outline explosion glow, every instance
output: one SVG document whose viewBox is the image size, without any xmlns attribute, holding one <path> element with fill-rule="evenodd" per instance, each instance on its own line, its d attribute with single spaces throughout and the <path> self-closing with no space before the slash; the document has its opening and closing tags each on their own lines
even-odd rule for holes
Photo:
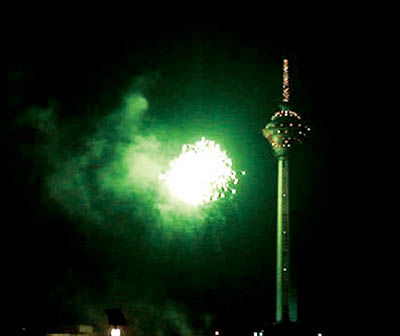
<svg viewBox="0 0 400 336">
<path fill-rule="evenodd" d="M 226 151 L 222 151 L 219 145 L 202 137 L 196 144 L 183 145 L 181 154 L 170 163 L 171 169 L 165 174 L 160 175 L 160 180 L 165 180 L 173 196 L 187 203 L 194 205 L 198 205 L 224 198 L 228 193 L 232 194 L 236 194 L 236 189 L 232 189 L 232 185 L 236 185 L 239 181 L 234 170 L 232 168 L 232 160 L 227 156 Z"/>
</svg>

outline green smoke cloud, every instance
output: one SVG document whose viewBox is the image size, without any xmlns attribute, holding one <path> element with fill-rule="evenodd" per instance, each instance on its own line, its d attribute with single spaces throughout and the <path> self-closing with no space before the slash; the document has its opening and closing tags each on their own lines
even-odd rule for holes
<svg viewBox="0 0 400 336">
<path fill-rule="evenodd" d="M 51 146 L 46 149 L 53 166 L 52 173 L 47 176 L 46 183 L 49 196 L 60 204 L 72 215 L 96 226 L 113 227 L 113 234 L 127 233 L 133 221 L 140 219 L 148 223 L 148 230 L 155 235 L 163 235 L 167 239 L 172 239 L 175 232 L 185 232 L 190 234 L 200 229 L 202 224 L 208 219 L 223 221 L 223 216 L 214 209 L 210 212 L 211 205 L 198 209 L 190 207 L 171 197 L 165 185 L 160 182 L 159 175 L 167 169 L 170 160 L 176 155 L 176 151 L 182 144 L 179 136 L 173 137 L 178 131 L 167 125 L 157 127 L 145 125 L 143 121 L 149 108 L 149 103 L 145 96 L 138 91 L 124 95 L 119 108 L 97 121 L 95 131 L 88 135 L 83 134 L 72 148 L 65 145 L 71 126 L 56 124 L 57 117 L 55 108 L 40 111 L 33 115 L 28 115 L 35 127 L 46 130 Z M 115 220 L 122 216 L 123 220 Z"/>
<path fill-rule="evenodd" d="M 197 209 L 189 207 L 170 196 L 166 186 L 159 181 L 159 174 L 168 169 L 169 162 L 178 154 L 183 144 L 193 139 L 185 139 L 181 130 L 165 123 L 158 125 L 147 123 L 151 105 L 145 96 L 136 88 L 122 97 L 118 107 L 92 122 L 95 127 L 82 127 L 83 118 L 69 117 L 59 111 L 61 105 L 53 104 L 46 108 L 30 108 L 20 119 L 20 125 L 28 125 L 41 134 L 43 141 L 35 144 L 35 152 L 40 154 L 50 168 L 42 172 L 46 197 L 57 202 L 70 215 L 70 224 L 86 239 L 96 252 L 102 249 L 101 255 L 106 255 L 105 266 L 100 266 L 102 271 L 106 270 L 104 290 L 101 297 L 89 288 L 75 292 L 75 282 L 61 284 L 50 296 L 56 301 L 59 297 L 68 298 L 67 303 L 75 306 L 80 315 L 99 321 L 104 308 L 118 304 L 134 309 L 138 298 L 155 295 L 168 301 L 169 295 L 163 284 L 175 278 L 167 279 L 168 274 L 180 269 L 193 268 L 204 259 L 199 258 L 204 250 L 219 249 L 219 231 L 226 218 L 213 203 Z M 183 307 L 178 313 L 171 308 L 169 317 L 163 322 L 169 327 L 159 326 L 159 335 L 167 328 L 183 335 L 188 334 L 190 330 L 189 322 L 184 322 Z M 180 259 L 192 255 L 191 265 L 182 265 Z M 75 275 L 79 278 L 79 270 L 73 269 Z M 97 264 L 104 262 L 98 259 Z"/>
<path fill-rule="evenodd" d="M 143 137 L 140 133 L 140 121 L 149 104 L 143 95 L 134 93 L 125 97 L 121 108 L 98 122 L 96 132 L 86 139 L 79 150 L 80 154 L 70 153 L 63 157 L 58 153 L 63 153 L 63 148 L 58 148 L 54 156 L 59 159 L 54 160 L 55 169 L 53 174 L 46 179 L 50 196 L 56 200 L 74 214 L 83 215 L 101 224 L 105 219 L 107 208 L 111 208 L 120 203 L 129 202 L 138 192 L 143 191 L 150 187 L 157 175 L 159 163 L 154 160 L 155 156 L 160 150 L 160 145 L 154 136 Z"/>
</svg>

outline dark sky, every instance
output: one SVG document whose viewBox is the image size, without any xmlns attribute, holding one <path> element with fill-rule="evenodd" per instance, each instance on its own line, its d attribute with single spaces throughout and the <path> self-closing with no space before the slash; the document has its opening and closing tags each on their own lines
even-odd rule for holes
<svg viewBox="0 0 400 336">
<path fill-rule="evenodd" d="M 281 98 L 281 65 L 283 56 L 290 59 L 293 108 L 312 126 L 312 139 L 294 154 L 291 161 L 291 216 L 293 252 L 298 281 L 299 319 L 318 325 L 329 325 L 332 313 L 332 277 L 337 271 L 332 250 L 334 243 L 329 190 L 330 186 L 328 169 L 332 139 L 327 117 L 333 109 L 325 100 L 326 92 L 333 84 L 324 83 L 323 72 L 328 78 L 333 70 L 329 49 L 316 34 L 300 29 L 288 29 L 286 39 L 282 39 L 282 30 L 271 31 L 260 21 L 245 26 L 237 22 L 201 25 L 160 22 L 151 26 L 142 21 L 120 30 L 106 25 L 79 29 L 71 24 L 62 29 L 31 25 L 15 27 L 8 42 L 8 109 L 6 117 L 6 163 L 8 170 L 6 182 L 6 216 L 13 236 L 10 254 L 15 306 L 21 323 L 57 324 L 66 321 L 99 321 L 105 308 L 119 306 L 131 313 L 141 305 L 162 310 L 168 302 L 195 321 L 213 315 L 215 323 L 234 322 L 243 326 L 260 326 L 274 317 L 274 265 L 277 165 L 269 146 L 260 131 L 275 111 Z M 132 131 L 140 136 L 156 138 L 165 153 L 173 153 L 179 144 L 192 142 L 205 134 L 225 147 L 238 169 L 247 171 L 235 199 L 215 205 L 215 209 L 203 220 L 201 228 L 188 234 L 158 226 L 160 220 L 153 202 L 154 190 L 135 192 L 131 198 L 102 191 L 96 171 L 115 157 L 113 143 L 127 141 L 119 137 L 118 111 L 125 95 L 139 92 L 148 102 L 147 111 Z M 86 158 L 88 142 L 101 139 L 107 142 L 108 156 L 80 164 L 77 176 L 72 163 Z M 53 197 L 48 181 L 68 187 L 69 199 Z M 91 207 L 82 206 L 89 199 Z M 186 219 L 176 219 L 182 226 Z"/>
</svg>

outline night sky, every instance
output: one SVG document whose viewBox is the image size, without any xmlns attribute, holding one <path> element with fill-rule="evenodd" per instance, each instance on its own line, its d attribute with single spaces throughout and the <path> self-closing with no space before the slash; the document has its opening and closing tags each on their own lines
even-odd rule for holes
<svg viewBox="0 0 400 336">
<path fill-rule="evenodd" d="M 245 27 L 239 22 L 201 25 L 160 22 L 149 27 L 143 20 L 123 29 L 91 26 L 81 30 L 73 25 L 52 29 L 48 24 L 16 26 L 8 42 L 8 110 L 5 117 L 6 151 L 6 221 L 11 228 L 10 239 L 11 278 L 19 324 L 54 325 L 82 322 L 102 326 L 105 308 L 121 307 L 136 328 L 146 330 L 150 320 L 167 320 L 169 315 L 179 316 L 185 326 L 236 325 L 241 328 L 257 328 L 274 319 L 276 189 L 277 163 L 261 131 L 277 108 L 281 98 L 281 70 L 283 56 L 290 59 L 291 99 L 294 110 L 310 123 L 312 136 L 304 146 L 293 152 L 290 169 L 290 209 L 292 233 L 293 264 L 297 271 L 299 320 L 322 326 L 330 324 L 332 317 L 332 276 L 336 271 L 332 249 L 334 245 L 329 173 L 331 134 L 327 116 L 333 108 L 324 99 L 328 84 L 322 84 L 321 75 L 333 59 L 316 34 L 291 28 L 285 41 L 279 31 L 272 31 L 256 20 Z M 154 178 L 179 152 L 182 144 L 198 141 L 202 135 L 214 140 L 225 149 L 239 171 L 246 170 L 234 198 L 216 202 L 195 214 L 171 207 L 159 190 L 159 182 Z"/>
</svg>

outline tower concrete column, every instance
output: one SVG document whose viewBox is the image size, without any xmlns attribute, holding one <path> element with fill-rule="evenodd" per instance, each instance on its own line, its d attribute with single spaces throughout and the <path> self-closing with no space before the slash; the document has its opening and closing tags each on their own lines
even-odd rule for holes
<svg viewBox="0 0 400 336">
<path fill-rule="evenodd" d="M 289 190 L 288 185 L 289 163 L 287 156 L 280 156 L 278 159 L 278 186 L 277 205 L 276 248 L 276 321 L 280 323 L 288 312 L 289 271 L 290 273 L 289 238 Z"/>
</svg>

